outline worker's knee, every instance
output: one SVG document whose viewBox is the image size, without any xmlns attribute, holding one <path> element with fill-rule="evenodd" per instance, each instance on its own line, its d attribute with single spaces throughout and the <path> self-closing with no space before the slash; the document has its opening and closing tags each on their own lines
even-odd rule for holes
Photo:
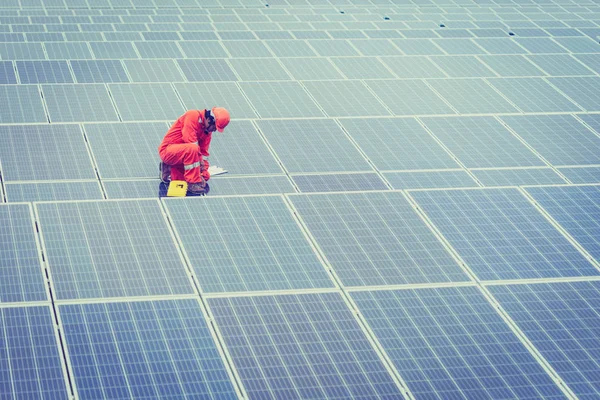
<svg viewBox="0 0 600 400">
<path fill-rule="evenodd" d="M 190 144 L 186 144 L 184 148 L 184 152 L 188 155 L 200 154 L 199 153 L 199 145 L 194 143 L 188 143 Z"/>
</svg>

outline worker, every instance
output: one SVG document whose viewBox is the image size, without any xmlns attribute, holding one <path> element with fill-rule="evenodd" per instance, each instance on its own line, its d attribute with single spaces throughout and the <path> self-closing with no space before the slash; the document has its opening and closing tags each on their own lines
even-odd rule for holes
<svg viewBox="0 0 600 400">
<path fill-rule="evenodd" d="M 206 193 L 206 181 L 210 180 L 209 161 L 203 158 L 208 156 L 213 131 L 223 132 L 230 121 L 230 114 L 225 108 L 215 107 L 210 110 L 189 110 L 176 120 L 166 134 L 158 149 L 161 161 L 160 163 L 161 181 L 166 182 L 173 180 L 185 180 L 188 184 L 188 194 L 195 195 L 201 195 Z"/>
</svg>

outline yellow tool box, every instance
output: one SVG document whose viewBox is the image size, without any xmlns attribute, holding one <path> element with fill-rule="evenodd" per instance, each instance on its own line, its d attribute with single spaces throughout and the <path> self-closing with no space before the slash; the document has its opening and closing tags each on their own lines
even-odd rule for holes
<svg viewBox="0 0 600 400">
<path fill-rule="evenodd" d="M 182 181 L 174 180 L 176 181 L 171 181 L 168 188 L 167 195 L 169 197 L 185 197 L 187 192 L 187 189 L 188 185 L 186 181 Z"/>
</svg>

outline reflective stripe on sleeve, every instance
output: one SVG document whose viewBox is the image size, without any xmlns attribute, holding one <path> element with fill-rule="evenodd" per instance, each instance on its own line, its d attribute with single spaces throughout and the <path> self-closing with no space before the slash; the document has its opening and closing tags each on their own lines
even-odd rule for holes
<svg viewBox="0 0 600 400">
<path fill-rule="evenodd" d="M 200 162 L 195 162 L 195 163 L 187 165 L 184 165 L 184 170 L 189 170 L 195 168 L 200 167 Z"/>
</svg>

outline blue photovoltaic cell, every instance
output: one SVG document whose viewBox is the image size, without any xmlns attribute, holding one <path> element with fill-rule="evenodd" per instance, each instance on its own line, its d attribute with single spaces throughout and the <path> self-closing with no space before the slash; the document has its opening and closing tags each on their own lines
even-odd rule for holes
<svg viewBox="0 0 600 400">
<path fill-rule="evenodd" d="M 223 135 L 215 134 L 211 140 L 209 162 L 213 165 L 224 168 L 232 175 L 278 174 L 283 172 L 272 154 L 252 123 L 248 121 L 234 120 L 226 128 L 227 133 Z"/>
<path fill-rule="evenodd" d="M 70 63 L 78 83 L 101 83 L 124 82 L 128 82 L 129 80 L 125 71 L 119 60 L 72 60 Z"/>
<path fill-rule="evenodd" d="M 448 117 L 446 118 L 423 118 L 423 122 L 444 145 L 468 168 L 505 167 L 532 166 L 544 166 L 543 162 L 497 120 L 492 117 Z"/>
<path fill-rule="evenodd" d="M 394 189 L 416 189 L 464 187 L 477 187 L 478 185 L 465 170 L 447 170 L 445 171 L 425 171 L 403 172 L 384 172 L 383 174 L 386 180 L 391 184 Z"/>
<path fill-rule="evenodd" d="M 247 97 L 258 113 L 261 118 L 289 118 L 311 116 L 324 116 L 317 105 L 298 82 L 240 82 L 240 86 Z"/>
<path fill-rule="evenodd" d="M 11 43 L 5 42 L 0 44 L 0 55 L 3 60 L 26 60 L 45 59 L 46 57 L 44 50 L 41 43 Z"/>
<path fill-rule="evenodd" d="M 45 60 L 41 61 L 16 61 L 17 68 L 21 83 L 26 84 L 49 83 L 73 83 L 73 79 L 66 61 L 48 61 Z"/>
<path fill-rule="evenodd" d="M 600 114 L 581 114 L 577 116 L 593 129 L 598 136 L 600 136 Z"/>
<path fill-rule="evenodd" d="M 591 167 L 573 167 L 571 168 L 567 167 L 559 168 L 559 171 L 567 177 L 571 182 L 576 184 L 589 183 L 600 183 L 600 166 L 595 166 Z"/>
<path fill-rule="evenodd" d="M 77 200 L 96 200 L 103 199 L 102 192 L 98 181 L 80 181 L 76 182 L 61 182 L 27 183 L 5 183 L 7 202 L 23 202 L 46 201 Z"/>
<path fill-rule="evenodd" d="M 28 399 L 65 399 L 72 398 L 67 390 L 63 366 L 56 336 L 52 314 L 49 306 L 37 306 L 34 307 L 0 308 L 0 342 L 2 346 L 0 353 L 0 394 L 1 398 Z"/>
<path fill-rule="evenodd" d="M 41 264 L 39 250 L 36 241 L 30 206 L 25 204 L 14 204 L 10 205 L 2 204 L 0 208 L 0 282 L 0 302 L 42 301 L 48 300 L 45 285 Z"/>
<path fill-rule="evenodd" d="M 338 81 L 307 81 L 303 83 L 317 102 L 330 117 L 375 116 L 388 116 L 391 114 L 372 93 L 368 89 L 361 81 L 353 80 L 342 80 Z"/>
<path fill-rule="evenodd" d="M 127 69 L 128 73 L 131 78 L 132 82 L 181 82 L 185 80 L 182 75 L 175 61 L 171 59 L 157 60 L 154 59 L 150 60 L 122 60 Z"/>
<path fill-rule="evenodd" d="M 600 281 L 585 282 L 543 283 L 537 284 L 492 286 L 488 288 L 504 309 L 579 399 L 594 399 L 600 397 L 600 382 L 598 378 L 599 360 L 597 354 L 600 343 L 599 331 L 600 317 L 597 306 L 600 301 Z"/>
<path fill-rule="evenodd" d="M 250 398 L 271 399 L 298 399 L 302 398 L 325 399 L 357 398 L 374 399 L 402 399 L 401 392 L 375 351 L 339 293 L 315 294 L 222 298 L 209 298 L 208 302 L 232 359 Z"/>
<path fill-rule="evenodd" d="M 301 228 L 294 219 L 290 210 L 279 196 L 260 197 L 188 199 L 183 201 L 179 199 L 164 201 L 201 287 L 204 292 L 224 292 L 270 290 L 283 290 L 307 288 L 333 287 L 333 283 L 302 232 Z M 198 215 L 204 216 L 200 221 L 194 217 Z"/>
<path fill-rule="evenodd" d="M 239 88 L 234 82 L 197 82 L 191 83 L 188 82 L 184 83 L 175 83 L 173 84 L 186 109 L 210 108 L 214 106 L 218 106 L 226 108 L 230 113 L 230 115 L 235 116 L 234 120 L 242 118 L 256 118 L 256 114 L 252 107 Z"/>
<path fill-rule="evenodd" d="M 485 186 L 509 186 L 532 185 L 557 184 L 562 184 L 566 183 L 552 168 L 527 168 L 525 169 L 485 169 L 483 170 L 471 169 L 471 173 Z"/>
<path fill-rule="evenodd" d="M 49 59 L 57 59 L 62 60 L 66 59 L 70 60 L 77 59 L 93 59 L 87 43 L 83 42 L 45 42 L 44 46 Z"/>
<path fill-rule="evenodd" d="M 527 116 L 511 116 L 501 117 L 503 121 L 545 158 L 554 165 L 600 164 L 600 138 L 571 115 L 529 115 Z"/>
<path fill-rule="evenodd" d="M 482 399 L 567 398 L 561 390 L 476 287 L 354 292 L 350 294 L 416 399 Z"/>
<path fill-rule="evenodd" d="M 48 122 L 45 110 L 42 102 L 42 98 L 37 85 L 0 85 L 0 123 L 21 123 Z"/>
<path fill-rule="evenodd" d="M 597 260 L 600 261 L 600 186 L 556 186 L 552 187 L 531 187 L 526 189 L 541 206 L 583 247 Z"/>
<path fill-rule="evenodd" d="M 80 398 L 182 398 L 233 399 L 237 398 L 234 388 L 199 305 L 196 299 L 63 305 L 58 306 L 68 351 L 76 391 Z"/>
<path fill-rule="evenodd" d="M 0 131 L 1 142 L 0 149 L 0 161 L 2 165 L 2 176 L 4 181 L 64 180 L 69 179 L 95 179 L 96 175 L 89 156 L 82 133 L 78 125 L 70 125 L 47 124 L 43 125 L 23 125 L 1 126 Z"/>
<path fill-rule="evenodd" d="M 167 131 L 168 125 L 163 122 L 137 122 L 132 123 L 85 124 L 84 129 L 101 178 L 153 178 L 158 177 L 158 164 L 160 160 L 158 153 L 158 147 Z"/>
<path fill-rule="evenodd" d="M 48 107 L 51 122 L 81 122 L 104 121 L 117 121 L 119 120 L 106 87 L 102 84 L 63 84 L 61 85 L 42 85 L 45 101 Z"/>
<path fill-rule="evenodd" d="M 419 123 L 416 119 L 408 118 L 402 118 L 368 119 L 344 119 L 340 121 L 343 126 L 357 143 L 361 149 L 379 170 L 441 169 L 448 168 L 457 168 L 458 164 L 451 157 Z"/>
<path fill-rule="evenodd" d="M 105 42 L 90 42 L 90 46 L 94 53 L 96 59 L 127 59 L 131 58 L 135 59 L 140 58 L 131 42 L 111 41 Z M 118 34 L 122 36 L 122 33 Z"/>
<path fill-rule="evenodd" d="M 445 190 L 410 192 L 418 204 L 479 279 L 484 280 L 541 278 L 596 275 L 600 274 L 580 252 L 516 189 L 502 189 Z"/>
<path fill-rule="evenodd" d="M 351 286 L 465 281 L 469 279 L 431 231 L 400 192 L 380 192 L 376 193 L 293 195 L 289 197 L 320 248 L 342 281 L 344 285 Z"/>
<path fill-rule="evenodd" d="M 11 61 L 2 61 L 0 64 L 0 84 L 16 84 L 17 82 L 13 64 Z"/>
<path fill-rule="evenodd" d="M 527 57 L 546 72 L 552 76 L 567 76 L 571 75 L 575 76 L 586 75 L 594 75 L 594 73 L 579 62 L 571 55 L 561 55 L 556 54 L 552 55 L 528 55 Z"/>
<path fill-rule="evenodd" d="M 305 120 L 262 120 L 257 121 L 259 128 L 264 134 L 288 171 L 292 173 L 319 172 L 327 172 L 372 171 L 371 167 L 345 135 L 341 128 L 332 120 L 321 119 Z"/>
<path fill-rule="evenodd" d="M 158 179 L 146 179 L 142 180 L 103 180 L 103 185 L 108 199 L 149 198 L 155 198 L 160 196 L 162 191 L 165 196 L 169 186 L 163 183 Z"/>
<path fill-rule="evenodd" d="M 37 203 L 41 231 L 55 294 L 58 299 L 70 299 L 177 294 L 190 294 L 194 292 L 157 200 L 128 200 L 121 201 L 66 202 L 62 203 Z"/>
<path fill-rule="evenodd" d="M 387 190 L 388 188 L 376 173 L 353 173 L 349 174 L 295 175 L 291 177 L 301 192 L 325 192 L 346 191 Z"/>
</svg>

